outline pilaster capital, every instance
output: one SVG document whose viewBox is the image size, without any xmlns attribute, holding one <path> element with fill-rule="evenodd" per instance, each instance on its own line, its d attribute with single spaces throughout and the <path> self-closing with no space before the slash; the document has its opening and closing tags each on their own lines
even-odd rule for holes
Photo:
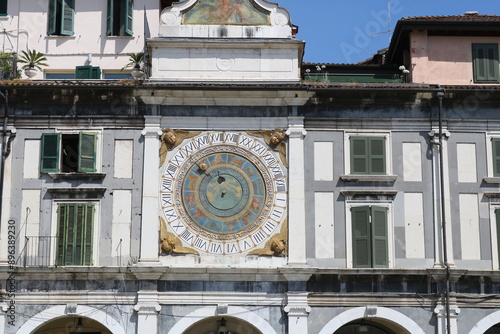
<svg viewBox="0 0 500 334">
<path fill-rule="evenodd" d="M 158 302 L 158 296 L 159 296 L 157 291 L 153 291 L 139 290 L 137 296 L 138 303 L 134 306 L 134 310 L 143 315 L 156 315 L 161 310 L 161 306 Z"/>
<path fill-rule="evenodd" d="M 141 131 L 141 135 L 148 138 L 158 138 L 162 133 L 161 129 L 157 127 L 146 127 Z"/>
<path fill-rule="evenodd" d="M 445 317 L 446 315 L 446 310 L 445 306 L 441 305 L 439 305 L 435 307 L 434 312 L 437 316 L 438 317 Z M 450 306 L 450 317 L 458 317 L 458 315 L 461 311 L 461 309 L 457 306 Z"/>
<path fill-rule="evenodd" d="M 293 293 L 289 292 L 286 297 L 287 301 L 287 305 L 285 306 L 284 311 L 290 316 L 307 316 L 311 311 L 311 307 L 309 306 L 307 301 L 308 293 Z"/>
</svg>

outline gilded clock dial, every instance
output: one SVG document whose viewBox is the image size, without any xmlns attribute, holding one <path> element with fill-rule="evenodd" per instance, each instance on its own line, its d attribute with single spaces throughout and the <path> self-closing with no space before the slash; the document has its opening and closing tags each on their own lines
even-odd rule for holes
<svg viewBox="0 0 500 334">
<path fill-rule="evenodd" d="M 280 160 L 279 154 L 271 150 L 264 141 L 246 134 L 233 132 L 205 132 L 188 139 L 169 153 L 162 168 L 160 199 L 162 212 L 170 232 L 176 234 L 185 245 L 199 250 L 201 254 L 244 254 L 262 245 L 280 230 L 286 217 L 287 193 L 286 169 Z"/>
</svg>

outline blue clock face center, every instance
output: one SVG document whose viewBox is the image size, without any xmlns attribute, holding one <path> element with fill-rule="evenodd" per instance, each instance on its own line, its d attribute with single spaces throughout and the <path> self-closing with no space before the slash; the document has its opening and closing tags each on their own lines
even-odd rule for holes
<svg viewBox="0 0 500 334">
<path fill-rule="evenodd" d="M 225 174 L 221 174 L 212 178 L 208 183 L 206 187 L 206 196 L 208 201 L 215 209 L 224 210 L 228 210 L 233 208 L 237 206 L 241 201 L 243 192 L 241 183 L 234 177 L 230 175 Z"/>
<path fill-rule="evenodd" d="M 246 230 L 257 220 L 265 206 L 266 196 L 266 187 L 259 169 L 248 159 L 242 156 L 225 152 L 205 155 L 189 168 L 183 182 L 182 190 L 184 207 L 191 218 L 199 227 L 211 233 L 224 234 L 235 233 Z"/>
<path fill-rule="evenodd" d="M 221 164 L 209 170 L 207 174 L 203 175 L 203 179 L 199 183 L 199 196 L 201 204 L 206 211 L 216 217 L 228 217 L 236 215 L 246 206 L 250 196 L 250 191 L 247 179 L 239 170 L 230 165 Z"/>
</svg>

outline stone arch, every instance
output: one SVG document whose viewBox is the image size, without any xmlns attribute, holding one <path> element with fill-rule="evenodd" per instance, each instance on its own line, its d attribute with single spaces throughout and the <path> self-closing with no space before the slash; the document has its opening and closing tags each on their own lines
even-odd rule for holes
<svg viewBox="0 0 500 334">
<path fill-rule="evenodd" d="M 410 318 L 401 313 L 391 309 L 383 307 L 376 307 L 376 315 L 371 317 L 374 321 L 378 318 L 389 320 L 401 326 L 411 334 L 425 334 L 425 332 Z M 365 318 L 367 313 L 370 313 L 371 308 L 363 307 L 358 307 L 342 313 L 327 323 L 319 333 L 320 334 L 332 334 L 342 326 L 352 321 Z"/>
<path fill-rule="evenodd" d="M 493 326 L 499 323 L 500 323 L 500 311 L 496 311 L 488 315 L 482 319 L 478 322 L 476 324 L 471 330 L 468 334 L 482 334 L 484 333 Z"/>
<path fill-rule="evenodd" d="M 251 324 L 261 332 L 267 334 L 277 334 L 270 324 L 264 319 L 258 315 L 244 308 L 235 306 L 229 306 L 227 312 L 222 316 L 226 316 L 243 320 Z M 185 316 L 172 327 L 168 332 L 168 334 L 178 334 L 182 333 L 200 320 L 207 318 L 216 316 L 216 306 L 208 306 L 197 309 Z"/>
<path fill-rule="evenodd" d="M 66 312 L 66 305 L 58 305 L 45 310 L 32 317 L 19 328 L 16 334 L 30 334 L 35 330 L 50 321 L 69 316 Z M 88 317 L 98 322 L 108 329 L 112 334 L 126 334 L 124 329 L 118 322 L 109 315 L 102 311 L 91 307 L 78 305 L 77 308 L 77 314 L 70 314 L 73 316 L 77 316 Z"/>
</svg>

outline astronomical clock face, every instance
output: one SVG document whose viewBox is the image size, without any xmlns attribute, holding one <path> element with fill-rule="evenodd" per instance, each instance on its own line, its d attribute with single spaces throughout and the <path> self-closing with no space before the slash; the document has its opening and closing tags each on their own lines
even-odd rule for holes
<svg viewBox="0 0 500 334">
<path fill-rule="evenodd" d="M 263 138 L 254 137 L 246 133 L 228 132 L 206 132 L 185 140 L 169 152 L 162 168 L 160 196 L 161 208 L 168 230 L 176 235 L 182 242 L 184 246 L 195 249 L 201 254 L 218 254 L 222 255 L 243 254 L 263 247 L 270 238 L 281 230 L 287 216 L 287 188 L 286 169 L 280 159 L 280 154 L 268 146 Z"/>
</svg>

